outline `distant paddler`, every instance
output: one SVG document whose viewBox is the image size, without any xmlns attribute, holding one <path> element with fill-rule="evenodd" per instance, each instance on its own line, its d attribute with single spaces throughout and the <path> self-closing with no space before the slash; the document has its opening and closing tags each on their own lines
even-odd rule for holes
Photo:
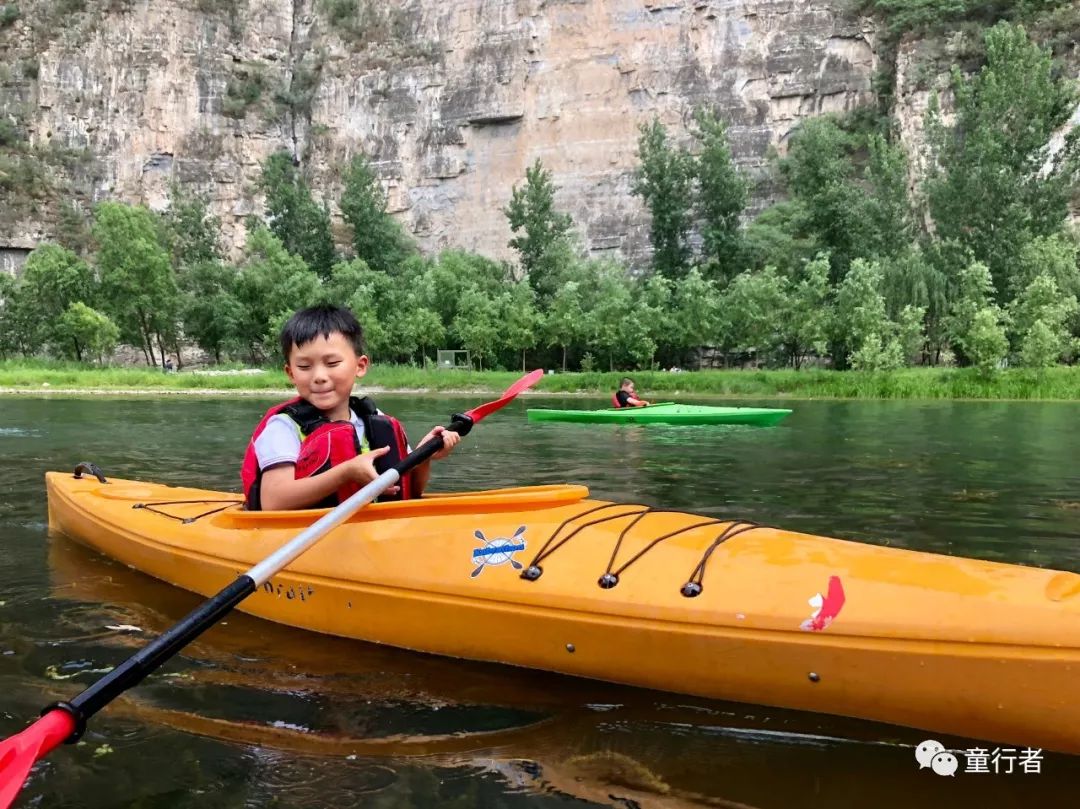
<svg viewBox="0 0 1080 809">
<path fill-rule="evenodd" d="M 612 400 L 614 408 L 640 407 L 650 405 L 648 401 L 638 398 L 633 380 L 628 377 L 624 377 L 620 382 L 619 389 L 612 395 Z"/>
</svg>

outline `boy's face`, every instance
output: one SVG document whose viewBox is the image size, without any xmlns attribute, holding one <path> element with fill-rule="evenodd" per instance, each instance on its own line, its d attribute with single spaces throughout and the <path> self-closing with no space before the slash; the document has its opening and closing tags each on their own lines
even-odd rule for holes
<svg viewBox="0 0 1080 809">
<path fill-rule="evenodd" d="M 633 382 L 629 382 L 622 385 L 622 390 L 627 392 L 633 394 L 635 390 L 635 386 Z"/>
<path fill-rule="evenodd" d="M 332 420 L 345 420 L 349 419 L 348 402 L 354 383 L 365 375 L 369 365 L 369 359 L 364 355 L 357 355 L 351 342 L 341 332 L 334 332 L 328 337 L 318 336 L 313 340 L 302 345 L 293 345 L 284 369 L 300 396 L 325 413 Z"/>
</svg>

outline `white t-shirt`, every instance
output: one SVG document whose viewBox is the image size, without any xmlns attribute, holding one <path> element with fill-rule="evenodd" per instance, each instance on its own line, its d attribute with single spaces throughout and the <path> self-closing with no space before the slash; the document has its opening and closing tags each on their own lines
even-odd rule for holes
<svg viewBox="0 0 1080 809">
<path fill-rule="evenodd" d="M 299 456 L 301 447 L 301 438 L 295 422 L 285 414 L 277 414 L 270 418 L 255 442 L 254 447 L 260 470 L 265 470 L 274 466 L 285 464 L 295 464 Z M 363 422 L 355 412 L 350 411 L 350 420 L 356 432 L 358 440 L 363 447 L 364 431 Z"/>
</svg>

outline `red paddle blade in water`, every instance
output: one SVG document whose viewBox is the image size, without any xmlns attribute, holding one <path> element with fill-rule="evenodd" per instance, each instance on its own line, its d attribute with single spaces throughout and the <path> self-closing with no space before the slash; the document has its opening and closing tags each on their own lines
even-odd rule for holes
<svg viewBox="0 0 1080 809">
<path fill-rule="evenodd" d="M 7 809 L 18 795 L 34 763 L 42 758 L 72 735 L 75 729 L 75 719 L 64 710 L 54 709 L 18 734 L 0 743 L 0 809 Z"/>
<path fill-rule="evenodd" d="M 505 390 L 498 400 L 480 405 L 464 413 L 476 423 L 492 413 L 500 409 L 516 397 L 521 392 L 531 387 L 544 376 L 544 369 L 537 369 L 522 377 Z"/>
</svg>

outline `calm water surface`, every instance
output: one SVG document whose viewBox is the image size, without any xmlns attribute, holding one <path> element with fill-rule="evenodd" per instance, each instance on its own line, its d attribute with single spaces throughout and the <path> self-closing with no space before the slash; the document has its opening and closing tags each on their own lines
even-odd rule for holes
<svg viewBox="0 0 1080 809">
<path fill-rule="evenodd" d="M 80 746 L 61 749 L 35 772 L 21 805 L 48 807 L 578 807 L 944 807 L 970 801 L 986 806 L 1074 805 L 1080 757 L 1044 756 L 1041 775 L 963 773 L 946 779 L 918 769 L 912 750 L 927 734 L 869 723 L 643 691 L 510 668 L 448 660 L 304 633 L 234 614 L 155 676 L 98 716 Z M 527 424 L 522 403 L 485 422 L 436 473 L 434 486 L 448 490 L 561 482 L 586 482 L 595 496 L 749 519 L 811 533 L 1080 572 L 1080 405 L 1056 403 L 787 402 L 796 412 L 777 428 L 694 428 Z M 198 603 L 197 598 L 125 569 L 47 532 L 43 473 L 93 459 L 110 475 L 235 490 L 243 446 L 267 402 L 255 399 L 58 399 L 15 397 L 0 400 L 0 734 L 14 733 L 47 702 L 71 695 Z M 382 405 L 402 418 L 415 437 L 478 399 L 383 396 Z M 530 398 L 528 406 L 582 406 L 582 399 Z"/>
</svg>

